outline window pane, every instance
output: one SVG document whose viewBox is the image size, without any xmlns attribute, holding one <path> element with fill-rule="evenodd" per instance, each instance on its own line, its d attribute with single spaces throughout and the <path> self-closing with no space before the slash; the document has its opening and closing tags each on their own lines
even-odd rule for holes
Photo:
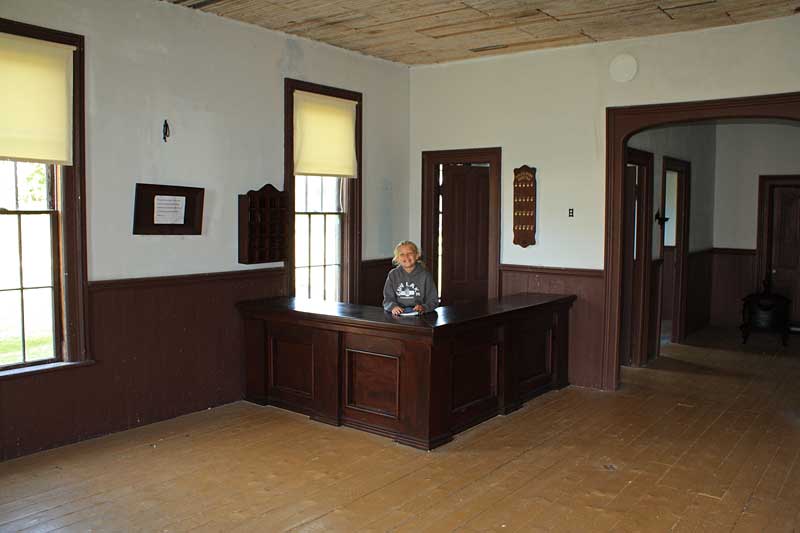
<svg viewBox="0 0 800 533">
<path fill-rule="evenodd" d="M 341 301 L 340 294 L 340 268 L 337 266 L 328 266 L 325 273 L 326 279 L 325 281 L 326 285 L 326 295 L 325 299 L 329 301 Z"/>
<path fill-rule="evenodd" d="M 324 267 L 319 266 L 317 267 L 311 267 L 311 299 L 318 300 L 323 300 L 324 298 L 325 283 L 324 274 Z"/>
<path fill-rule="evenodd" d="M 323 202 L 322 210 L 326 212 L 343 212 L 342 208 L 341 195 L 340 191 L 343 178 L 333 177 L 322 177 L 322 184 L 323 195 L 322 204 Z"/>
<path fill-rule="evenodd" d="M 325 262 L 327 264 L 341 264 L 341 242 L 340 215 L 326 215 L 326 240 L 325 251 L 326 255 Z"/>
<path fill-rule="evenodd" d="M 295 271 L 295 296 L 298 298 L 309 298 L 309 269 L 304 267 L 305 268 L 297 268 Z"/>
<path fill-rule="evenodd" d="M 51 235 L 51 216 L 46 214 L 40 215 L 22 215 L 22 250 L 23 272 L 23 287 L 31 287 L 52 286 L 52 258 Z"/>
<path fill-rule="evenodd" d="M 19 204 L 19 209 L 24 210 L 44 210 L 48 209 L 48 191 L 47 184 L 46 165 L 42 163 L 29 163 L 17 162 L 17 181 Z"/>
<path fill-rule="evenodd" d="M 0 293 L 0 365 L 6 365 L 24 362 L 22 361 L 22 329 L 20 295 L 20 291 L 5 291 Z"/>
<path fill-rule="evenodd" d="M 295 176 L 295 212 L 306 212 L 306 176 L 299 176 Z"/>
<path fill-rule="evenodd" d="M 11 210 L 16 209 L 16 198 L 14 174 L 14 161 L 0 161 L 0 208 L 3 208 Z"/>
<path fill-rule="evenodd" d="M 307 212 L 317 212 L 321 211 L 322 197 L 321 178 L 318 176 L 307 176 Z"/>
<path fill-rule="evenodd" d="M 23 290 L 25 327 L 25 362 L 55 358 L 53 335 L 53 294 L 51 288 Z"/>
<path fill-rule="evenodd" d="M 310 255 L 310 264 L 313 266 L 324 265 L 325 251 L 325 233 L 324 229 L 325 221 L 325 215 L 310 215 L 311 221 L 310 242 L 311 246 Z"/>
<path fill-rule="evenodd" d="M 308 215 L 296 215 L 295 220 L 295 263 L 297 267 L 301 267 L 308 266 L 309 262 L 309 251 L 308 246 L 309 226 Z"/>
<path fill-rule="evenodd" d="M 16 215 L 0 215 L 0 250 L 2 250 L 2 260 L 0 260 L 0 289 L 17 288 L 21 287 L 20 276 L 19 247 L 18 220 L 20 218 Z"/>
</svg>

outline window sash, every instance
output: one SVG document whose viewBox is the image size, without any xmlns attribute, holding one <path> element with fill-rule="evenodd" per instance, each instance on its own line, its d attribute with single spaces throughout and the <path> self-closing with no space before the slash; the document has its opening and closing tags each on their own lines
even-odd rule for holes
<svg viewBox="0 0 800 533">
<path fill-rule="evenodd" d="M 17 209 L 0 208 L 0 220 L 16 217 L 16 256 L 19 272 L 16 284 L 0 288 L 0 294 L 10 295 L 16 292 L 19 296 L 19 327 L 20 349 L 19 358 L 12 363 L 4 364 L 0 360 L 0 371 L 63 360 L 62 342 L 63 336 L 61 329 L 62 320 L 60 303 L 61 299 L 60 245 L 61 241 L 58 204 L 56 192 L 55 169 L 52 165 L 46 165 L 45 192 L 47 209 Z M 28 284 L 25 273 L 26 252 L 24 234 L 24 218 L 45 216 L 49 219 L 50 261 L 49 269 L 50 275 L 48 284 L 36 283 Z M 27 323 L 29 316 L 26 312 L 26 298 L 33 299 L 36 291 L 46 290 L 50 289 L 50 335 L 53 357 L 31 359 L 28 352 L 28 342 L 31 338 L 27 330 Z M 15 206 L 19 208 L 19 181 L 18 162 L 14 160 L 14 182 Z"/>
<path fill-rule="evenodd" d="M 296 175 L 295 180 L 295 242 L 298 247 L 295 251 L 295 293 L 297 297 L 306 298 L 320 296 L 325 300 L 341 300 L 342 288 L 345 209 L 344 200 L 344 185 L 340 178 L 325 176 L 308 176 Z M 331 249 L 331 239 L 335 242 L 338 249 Z M 314 221 L 323 225 L 315 230 Z M 322 209 L 325 207 L 334 207 L 334 211 Z M 297 232 L 302 232 L 304 237 L 298 238 Z M 331 226 L 334 220 L 338 230 Z M 336 279 L 335 285 L 332 280 L 333 275 Z M 337 233 L 334 237 L 332 231 Z"/>
</svg>

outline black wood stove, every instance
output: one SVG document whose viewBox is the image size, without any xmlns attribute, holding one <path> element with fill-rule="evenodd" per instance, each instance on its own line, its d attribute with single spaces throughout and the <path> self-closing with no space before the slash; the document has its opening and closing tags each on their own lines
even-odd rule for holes
<svg viewBox="0 0 800 533">
<path fill-rule="evenodd" d="M 760 293 L 751 294 L 743 298 L 743 304 L 742 313 L 743 321 L 740 327 L 744 343 L 746 343 L 752 330 L 764 330 L 780 333 L 783 345 L 787 345 L 789 330 L 789 315 L 791 300 L 783 295 L 772 293 L 769 278 L 764 283 L 764 290 Z"/>
</svg>

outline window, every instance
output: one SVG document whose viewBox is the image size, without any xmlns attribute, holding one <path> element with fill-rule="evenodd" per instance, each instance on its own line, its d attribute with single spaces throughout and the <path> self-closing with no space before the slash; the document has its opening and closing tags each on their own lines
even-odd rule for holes
<svg viewBox="0 0 800 533">
<path fill-rule="evenodd" d="M 341 301 L 341 278 L 342 232 L 344 213 L 342 193 L 344 178 L 328 176 L 297 176 L 295 181 L 295 296 L 324 300 Z"/>
<path fill-rule="evenodd" d="M 3 98 L 0 104 L 0 176 L 0 270 L 0 371 L 46 363 L 86 360 L 86 302 L 84 176 L 84 100 L 83 67 L 84 49 L 82 36 L 0 19 L 0 70 L 4 75 Z"/>
<path fill-rule="evenodd" d="M 320 300 L 358 302 L 358 278 L 361 254 L 361 187 L 359 174 L 361 146 L 361 94 L 299 81 L 286 79 L 285 123 L 287 171 L 285 189 L 293 195 L 294 215 L 290 220 L 294 254 L 286 263 L 289 292 L 298 297 Z M 322 116 L 310 117 L 322 107 Z"/>
<path fill-rule="evenodd" d="M 56 337 L 60 320 L 58 286 L 54 281 L 54 269 L 60 264 L 59 249 L 58 228 L 57 212 L 55 205 L 53 165 L 0 160 L 0 247 L 3 251 L 4 260 L 0 264 L 0 367 L 58 359 L 60 343 Z"/>
</svg>

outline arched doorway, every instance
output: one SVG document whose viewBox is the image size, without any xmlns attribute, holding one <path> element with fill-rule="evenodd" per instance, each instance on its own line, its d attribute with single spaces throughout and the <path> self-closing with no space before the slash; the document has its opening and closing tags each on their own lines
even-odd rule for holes
<svg viewBox="0 0 800 533">
<path fill-rule="evenodd" d="M 689 122 L 707 119 L 766 118 L 800 120 L 800 92 L 709 101 L 637 106 L 607 109 L 606 132 L 606 184 L 605 261 L 604 265 L 605 283 L 603 365 L 602 387 L 607 390 L 615 390 L 619 383 L 619 346 L 621 315 L 621 291 L 623 271 L 623 209 L 625 154 L 627 140 L 636 132 L 658 125 Z"/>
</svg>

